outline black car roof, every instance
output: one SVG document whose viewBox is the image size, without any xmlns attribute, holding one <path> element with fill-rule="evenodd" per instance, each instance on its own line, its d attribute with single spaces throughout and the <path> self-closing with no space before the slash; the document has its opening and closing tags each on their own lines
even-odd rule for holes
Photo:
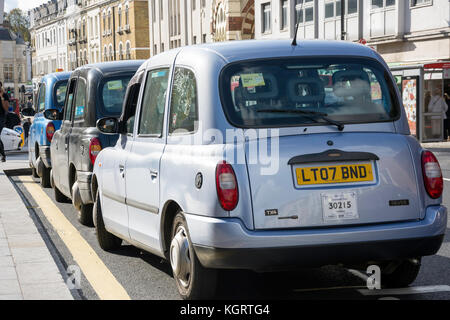
<svg viewBox="0 0 450 320">
<path fill-rule="evenodd" d="M 146 60 L 129 60 L 127 61 L 123 61 L 105 62 L 85 65 L 76 69 L 75 71 L 81 72 L 87 72 L 95 70 L 99 73 L 104 77 L 108 76 L 112 76 L 117 73 L 130 72 L 136 72 L 139 68 Z"/>
</svg>

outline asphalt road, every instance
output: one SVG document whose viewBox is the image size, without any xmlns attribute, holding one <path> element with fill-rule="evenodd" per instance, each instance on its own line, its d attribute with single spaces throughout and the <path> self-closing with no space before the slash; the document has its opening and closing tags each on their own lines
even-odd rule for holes
<svg viewBox="0 0 450 320">
<path fill-rule="evenodd" d="M 437 255 L 423 258 L 421 271 L 412 288 L 398 292 L 380 291 L 375 295 L 364 295 L 358 290 L 365 288 L 366 282 L 363 275 L 347 269 L 333 266 L 314 269 L 304 269 L 289 273 L 259 274 L 243 271 L 226 271 L 221 274 L 218 299 L 364 299 L 369 300 L 397 298 L 402 300 L 419 299 L 441 299 L 450 300 L 450 223 L 444 243 Z M 102 251 L 97 243 L 95 229 L 82 226 L 77 220 L 77 214 L 71 203 L 55 203 L 52 189 L 43 189 L 64 215 L 88 243 L 132 299 L 149 299 L 156 300 L 179 299 L 174 281 L 172 277 L 170 265 L 154 255 L 144 252 L 125 243 L 120 250 L 110 253 Z M 77 265 L 71 253 L 27 189 L 19 176 L 11 176 L 30 211 L 36 218 L 36 222 L 62 271 L 73 265 Z M 450 150 L 434 149 L 441 164 L 445 178 L 449 179 L 445 181 L 444 204 L 450 207 Z M 76 299 L 99 299 L 98 295 L 84 275 L 81 277 L 81 289 L 72 291 Z M 25 155 L 14 155 L 14 158 L 27 159 Z"/>
</svg>

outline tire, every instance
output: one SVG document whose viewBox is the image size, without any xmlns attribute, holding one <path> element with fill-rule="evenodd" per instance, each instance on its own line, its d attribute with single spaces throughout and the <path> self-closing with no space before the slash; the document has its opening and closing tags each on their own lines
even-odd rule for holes
<svg viewBox="0 0 450 320">
<path fill-rule="evenodd" d="M 60 203 L 65 203 L 69 201 L 69 199 L 63 194 L 61 192 L 55 185 L 53 189 L 54 191 L 54 196 L 56 201 Z"/>
<path fill-rule="evenodd" d="M 184 216 L 179 211 L 176 215 L 173 222 L 172 228 L 170 250 L 169 257 L 179 294 L 184 300 L 211 299 L 216 295 L 218 270 L 204 268 L 198 260 L 191 242 Z"/>
<path fill-rule="evenodd" d="M 421 258 L 418 258 L 416 264 L 410 260 L 405 260 L 401 261 L 399 265 L 392 272 L 384 274 L 382 270 L 381 280 L 382 287 L 391 288 L 402 288 L 407 287 L 415 281 L 419 273 L 421 265 Z"/>
<path fill-rule="evenodd" d="M 32 177 L 35 178 L 39 178 L 39 174 L 38 176 L 37 171 L 35 167 L 33 165 L 31 169 L 32 171 Z"/>
<path fill-rule="evenodd" d="M 78 219 L 81 224 L 88 227 L 92 227 L 94 226 L 93 221 L 93 213 L 92 215 L 93 209 L 93 205 L 91 204 L 81 204 L 80 209 L 79 211 L 78 209 Z"/>
<path fill-rule="evenodd" d="M 122 239 L 121 239 L 110 233 L 105 229 L 104 223 L 102 215 L 100 199 L 98 191 L 97 190 L 96 199 L 93 207 L 94 215 L 96 221 L 95 222 L 97 237 L 98 242 L 101 248 L 106 251 L 113 251 L 119 249 L 122 243 Z"/>
<path fill-rule="evenodd" d="M 49 188 L 51 186 L 50 181 L 50 169 L 44 166 L 44 167 L 41 179 L 41 186 L 44 188 Z"/>
<path fill-rule="evenodd" d="M 94 226 L 93 221 L 92 215 L 93 205 L 91 204 L 83 204 L 78 185 L 77 176 L 75 173 L 75 181 L 73 185 L 72 186 L 71 195 L 72 193 L 72 202 L 74 206 L 78 213 L 78 219 L 81 224 L 90 227 Z"/>
</svg>

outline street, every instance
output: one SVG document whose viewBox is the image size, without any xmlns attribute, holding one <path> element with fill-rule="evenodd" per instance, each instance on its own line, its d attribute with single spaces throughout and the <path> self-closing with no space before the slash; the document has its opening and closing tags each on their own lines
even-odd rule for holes
<svg viewBox="0 0 450 320">
<path fill-rule="evenodd" d="M 142 251 L 126 243 L 118 250 L 112 253 L 104 252 L 98 245 L 94 228 L 83 227 L 77 220 L 77 213 L 71 203 L 55 203 L 52 188 L 42 189 L 39 183 L 30 176 L 28 170 L 16 170 L 10 177 L 22 195 L 26 206 L 34 220 L 64 279 L 68 278 L 67 270 L 80 267 L 81 271 L 80 289 L 70 290 L 75 299 L 84 299 L 93 300 L 105 298 L 108 293 L 112 298 L 144 300 L 142 299 L 160 300 L 179 299 L 175 283 L 172 277 L 170 265 L 154 255 Z M 299 299 L 303 300 L 314 299 L 363 299 L 367 300 L 388 299 L 414 300 L 419 299 L 450 300 L 450 229 L 448 227 L 444 244 L 437 255 L 423 258 L 421 271 L 417 279 L 410 288 L 395 290 L 382 290 L 370 291 L 366 289 L 366 278 L 361 272 L 334 266 L 330 266 L 317 269 L 307 269 L 286 273 L 259 274 L 245 271 L 224 271 L 220 277 L 218 299 Z M 432 149 L 439 159 L 445 179 L 444 204 L 450 208 L 450 149 Z M 27 153 L 8 155 L 8 161 L 23 161 L 25 169 L 27 161 Z M 84 255 L 80 248 L 90 252 Z"/>
</svg>

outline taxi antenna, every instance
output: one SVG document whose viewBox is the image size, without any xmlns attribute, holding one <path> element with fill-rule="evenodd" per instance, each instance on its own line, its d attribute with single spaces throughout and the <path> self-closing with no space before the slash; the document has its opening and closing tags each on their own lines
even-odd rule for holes
<svg viewBox="0 0 450 320">
<path fill-rule="evenodd" d="M 293 46 L 297 46 L 297 35 L 299 26 L 299 22 L 297 22 L 295 30 L 295 34 L 291 45 Z"/>
<path fill-rule="evenodd" d="M 295 9 L 296 9 L 296 15 L 297 23 L 296 25 L 294 37 L 291 45 L 293 46 L 297 46 L 297 37 L 299 25 L 300 23 L 299 14 L 302 14 L 303 16 L 303 9 L 302 11 L 303 4 L 303 0 L 300 4 L 300 8 L 297 8 L 298 4 Z M 300 10 L 297 10 L 298 9 Z"/>
</svg>

